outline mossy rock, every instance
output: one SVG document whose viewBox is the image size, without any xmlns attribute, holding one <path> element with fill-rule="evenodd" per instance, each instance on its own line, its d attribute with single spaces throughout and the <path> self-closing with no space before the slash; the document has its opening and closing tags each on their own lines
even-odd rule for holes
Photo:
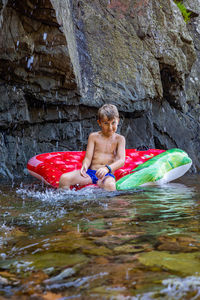
<svg viewBox="0 0 200 300">
<path fill-rule="evenodd" d="M 144 251 L 144 248 L 140 246 L 136 247 L 138 246 L 130 245 L 121 245 L 123 246 L 119 246 L 114 248 L 114 252 L 118 254 L 123 253 L 136 253 Z"/>
<path fill-rule="evenodd" d="M 151 251 L 153 252 L 148 252 L 140 254 L 138 258 L 141 263 L 150 268 L 153 269 L 157 268 L 158 269 L 163 270 L 163 269 L 173 273 L 186 276 L 195 274 L 200 273 L 200 256 L 199 252 L 187 253 L 171 254 L 165 251 Z"/>
<path fill-rule="evenodd" d="M 127 298 L 123 295 L 124 289 L 123 287 L 115 287 L 109 286 L 111 287 L 103 286 L 98 286 L 100 287 L 96 287 L 91 290 L 91 293 L 96 296 L 96 299 L 125 299 Z"/>
<path fill-rule="evenodd" d="M 43 270 L 47 268 L 54 267 L 54 268 L 68 266 L 74 266 L 74 265 L 82 263 L 87 262 L 88 259 L 84 255 L 76 254 L 60 253 L 54 252 L 52 253 L 46 253 L 38 254 L 40 253 L 31 256 L 30 259 L 32 261 L 32 265 L 37 269 L 41 269 Z"/>
<path fill-rule="evenodd" d="M 58 269 L 62 269 L 67 266 L 68 267 L 73 267 L 76 269 L 85 264 L 90 260 L 84 255 L 82 254 L 56 253 L 58 252 L 50 252 L 46 253 L 39 253 L 32 255 L 26 255 L 23 259 L 19 258 L 12 259 L 0 262 L 0 267 L 4 273 L 6 269 L 10 271 L 14 277 L 16 273 L 21 276 L 24 277 L 28 276 L 29 273 L 36 270 L 40 270 L 44 271 L 51 268 L 53 272 Z"/>
<path fill-rule="evenodd" d="M 50 247 L 50 251 L 53 252 L 71 252 L 73 253 L 78 250 L 86 248 L 90 248 L 94 247 L 93 243 L 90 241 L 86 239 L 81 236 L 76 235 L 72 236 L 71 234 L 67 236 L 62 236 L 58 238 L 56 239 L 58 240 L 53 241 L 53 238 Z"/>
<path fill-rule="evenodd" d="M 93 229 L 103 230 L 107 227 L 105 221 L 105 219 L 103 218 L 101 219 L 97 219 L 89 222 L 89 224 L 87 225 L 90 230 Z"/>
<path fill-rule="evenodd" d="M 85 249 L 83 251 L 84 254 L 98 256 L 107 256 L 112 255 L 112 251 L 109 249 L 103 246 L 98 247 Z"/>
</svg>

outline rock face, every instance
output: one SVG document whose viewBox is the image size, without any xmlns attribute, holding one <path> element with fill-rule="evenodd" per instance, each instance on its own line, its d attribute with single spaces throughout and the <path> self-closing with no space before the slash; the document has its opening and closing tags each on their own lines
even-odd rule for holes
<svg viewBox="0 0 200 300">
<path fill-rule="evenodd" d="M 193 161 L 193 173 L 200 170 L 200 139 L 199 135 L 200 123 L 199 115 L 200 111 L 199 95 L 200 87 L 200 19 L 199 15 L 200 0 L 186 0 L 185 5 L 191 13 L 191 20 L 187 25 L 173 0 L 96 0 L 92 1 L 54 0 L 0 0 L 0 145 L 0 178 L 24 177 L 27 160 L 35 154 L 60 150 L 85 150 L 89 133 L 98 129 L 96 122 L 97 109 L 106 102 L 117 104 L 121 117 L 119 131 L 126 137 L 128 149 L 144 145 L 154 148 L 167 149 L 177 147 L 187 151 Z"/>
</svg>

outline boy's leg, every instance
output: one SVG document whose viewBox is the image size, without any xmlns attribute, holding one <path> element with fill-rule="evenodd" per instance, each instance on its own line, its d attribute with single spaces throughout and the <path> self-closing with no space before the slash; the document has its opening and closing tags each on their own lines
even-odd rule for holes
<svg viewBox="0 0 200 300">
<path fill-rule="evenodd" d="M 81 185 L 86 185 L 92 183 L 92 181 L 90 177 L 89 176 L 85 177 L 81 176 L 80 171 L 81 170 L 76 170 L 71 172 L 62 174 L 59 181 L 59 188 L 66 189 L 70 189 L 70 186 L 78 184 Z"/>
<path fill-rule="evenodd" d="M 97 183 L 100 187 L 108 191 L 116 191 L 116 182 L 114 178 L 110 176 L 106 176 L 105 179 L 101 180 L 103 181 L 99 180 Z"/>
</svg>

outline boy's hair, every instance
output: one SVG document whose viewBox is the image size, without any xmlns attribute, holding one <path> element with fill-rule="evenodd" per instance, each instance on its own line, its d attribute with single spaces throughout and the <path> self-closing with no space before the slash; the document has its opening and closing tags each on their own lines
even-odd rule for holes
<svg viewBox="0 0 200 300">
<path fill-rule="evenodd" d="M 107 117 L 109 121 L 110 120 L 114 119 L 115 117 L 118 118 L 119 118 L 119 114 L 118 110 L 116 106 L 112 104 L 107 104 L 103 105 L 100 109 L 99 107 L 98 114 L 98 120 L 100 120 L 104 118 L 105 117 Z"/>
</svg>

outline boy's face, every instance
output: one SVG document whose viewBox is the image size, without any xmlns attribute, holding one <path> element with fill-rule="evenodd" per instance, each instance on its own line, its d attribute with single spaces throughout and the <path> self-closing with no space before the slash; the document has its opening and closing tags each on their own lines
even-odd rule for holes
<svg viewBox="0 0 200 300">
<path fill-rule="evenodd" d="M 118 125 L 119 121 L 119 118 L 114 117 L 114 118 L 110 120 L 106 117 L 103 117 L 103 118 L 97 121 L 99 125 L 101 128 L 101 130 L 103 134 L 104 135 L 108 137 L 112 136 L 117 130 Z"/>
</svg>

